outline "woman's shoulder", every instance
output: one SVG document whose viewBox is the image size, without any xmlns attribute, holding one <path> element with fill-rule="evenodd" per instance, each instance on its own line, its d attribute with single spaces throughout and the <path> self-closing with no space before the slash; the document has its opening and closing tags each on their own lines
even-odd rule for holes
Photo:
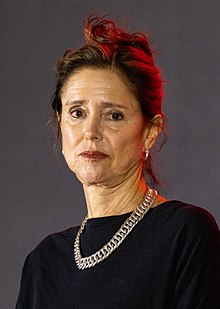
<svg viewBox="0 0 220 309">
<path fill-rule="evenodd" d="M 37 261 L 47 260 L 51 258 L 53 259 L 54 256 L 60 256 L 60 252 L 61 252 L 65 255 L 67 253 L 72 252 L 71 248 L 72 250 L 73 241 L 77 232 L 79 228 L 79 226 L 74 226 L 76 227 L 71 227 L 61 231 L 50 234 L 41 240 L 37 245 L 28 255 L 26 259 L 25 264 L 34 264 L 39 262 Z"/>
<path fill-rule="evenodd" d="M 167 225 L 171 228 L 186 229 L 192 232 L 199 233 L 203 232 L 208 233 L 208 232 L 215 233 L 219 235 L 219 230 L 216 222 L 212 214 L 207 210 L 199 206 L 177 200 L 172 200 L 170 201 L 166 201 L 153 209 L 152 210 L 152 216 L 154 221 L 158 221 Z"/>
<path fill-rule="evenodd" d="M 77 232 L 79 228 L 79 226 L 73 226 L 75 227 L 71 227 L 67 228 L 67 229 L 52 233 L 47 236 L 41 241 L 39 245 L 43 245 L 51 242 L 55 242 L 55 243 L 59 242 L 63 242 L 67 241 L 76 235 Z"/>
<path fill-rule="evenodd" d="M 177 200 L 172 200 L 174 201 L 168 201 L 168 202 L 172 208 L 173 205 L 173 213 L 182 218 L 194 221 L 202 222 L 213 223 L 215 222 L 213 215 L 206 209 L 200 206 L 192 204 Z"/>
<path fill-rule="evenodd" d="M 179 200 L 165 200 L 154 208 L 152 210 L 154 211 L 154 215 L 159 215 L 167 213 L 170 215 L 180 216 L 185 218 L 195 218 L 203 220 L 213 221 L 214 219 L 211 213 L 206 209 L 200 206 L 189 203 Z"/>
</svg>

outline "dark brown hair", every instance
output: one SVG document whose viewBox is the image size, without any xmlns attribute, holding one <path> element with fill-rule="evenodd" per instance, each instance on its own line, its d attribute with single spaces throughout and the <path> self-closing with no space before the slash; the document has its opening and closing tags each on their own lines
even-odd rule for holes
<svg viewBox="0 0 220 309">
<path fill-rule="evenodd" d="M 157 113 L 162 115 L 161 103 L 163 94 L 162 87 L 163 81 L 160 75 L 160 71 L 154 62 L 152 51 L 149 45 L 147 37 L 141 33 L 130 33 L 117 27 L 112 21 L 92 15 L 84 21 L 84 31 L 86 44 L 78 49 L 69 49 L 58 62 L 56 68 L 56 74 L 57 80 L 55 92 L 52 99 L 52 106 L 58 127 L 57 136 L 60 130 L 58 120 L 62 112 L 61 92 L 65 83 L 71 75 L 84 68 L 105 69 L 107 68 L 116 71 L 123 76 L 131 90 L 139 101 L 142 111 L 146 121 L 150 121 Z M 159 184 L 153 172 L 150 155 L 145 165 L 145 170 L 155 184 Z"/>
</svg>

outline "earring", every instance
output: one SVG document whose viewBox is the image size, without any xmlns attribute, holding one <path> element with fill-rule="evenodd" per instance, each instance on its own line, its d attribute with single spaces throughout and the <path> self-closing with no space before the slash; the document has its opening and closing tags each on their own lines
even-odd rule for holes
<svg viewBox="0 0 220 309">
<path fill-rule="evenodd" d="M 57 119 L 58 119 L 58 123 L 60 123 L 61 119 L 61 115 L 57 112 L 56 111 Z"/>
<path fill-rule="evenodd" d="M 62 153 L 64 156 L 64 150 L 62 148 Z"/>
<path fill-rule="evenodd" d="M 149 150 L 147 149 L 145 149 L 145 158 L 143 159 L 147 160 L 149 154 Z"/>
</svg>

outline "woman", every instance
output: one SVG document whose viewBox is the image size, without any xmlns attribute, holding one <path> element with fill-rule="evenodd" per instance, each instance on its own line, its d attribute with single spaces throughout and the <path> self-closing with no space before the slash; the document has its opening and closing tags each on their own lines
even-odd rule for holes
<svg viewBox="0 0 220 309">
<path fill-rule="evenodd" d="M 52 103 L 62 137 L 62 151 L 68 165 L 82 184 L 84 189 L 88 213 L 80 228 L 76 227 L 48 236 L 26 259 L 22 275 L 21 287 L 16 308 L 34 309 L 79 308 L 146 308 L 154 309 L 175 308 L 208 308 L 217 309 L 220 305 L 219 295 L 220 277 L 219 263 L 220 257 L 220 242 L 219 231 L 213 217 L 206 210 L 178 201 L 168 201 L 145 183 L 144 170 L 153 182 L 157 181 L 151 167 L 150 151 L 163 127 L 163 114 L 161 109 L 162 89 L 162 81 L 159 70 L 154 63 L 152 52 L 144 35 L 139 33 L 131 34 L 116 27 L 113 22 L 91 16 L 85 24 L 86 45 L 77 50 L 68 50 L 57 65 L 57 84 Z"/>
</svg>

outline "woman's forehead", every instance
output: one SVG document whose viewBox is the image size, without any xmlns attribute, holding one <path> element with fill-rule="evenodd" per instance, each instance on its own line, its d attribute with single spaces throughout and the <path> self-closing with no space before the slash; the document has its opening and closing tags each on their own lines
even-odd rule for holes
<svg viewBox="0 0 220 309">
<path fill-rule="evenodd" d="M 62 91 L 61 96 L 62 103 L 66 103 L 74 100 L 81 100 L 98 99 L 104 102 L 109 103 L 113 102 L 117 103 L 117 101 L 124 103 L 134 101 L 139 105 L 136 98 L 127 85 L 122 76 L 118 73 L 109 69 L 97 69 L 85 68 L 71 75 L 65 84 Z"/>
<path fill-rule="evenodd" d="M 63 87 L 62 92 L 65 92 L 68 88 L 72 87 L 73 89 L 77 89 L 89 87 L 94 88 L 104 88 L 108 89 L 115 88 L 119 88 L 127 90 L 128 87 L 125 81 L 125 78 L 122 77 L 122 75 L 115 71 L 108 69 L 106 69 L 84 68 L 80 70 L 71 74 L 65 83 Z"/>
</svg>

